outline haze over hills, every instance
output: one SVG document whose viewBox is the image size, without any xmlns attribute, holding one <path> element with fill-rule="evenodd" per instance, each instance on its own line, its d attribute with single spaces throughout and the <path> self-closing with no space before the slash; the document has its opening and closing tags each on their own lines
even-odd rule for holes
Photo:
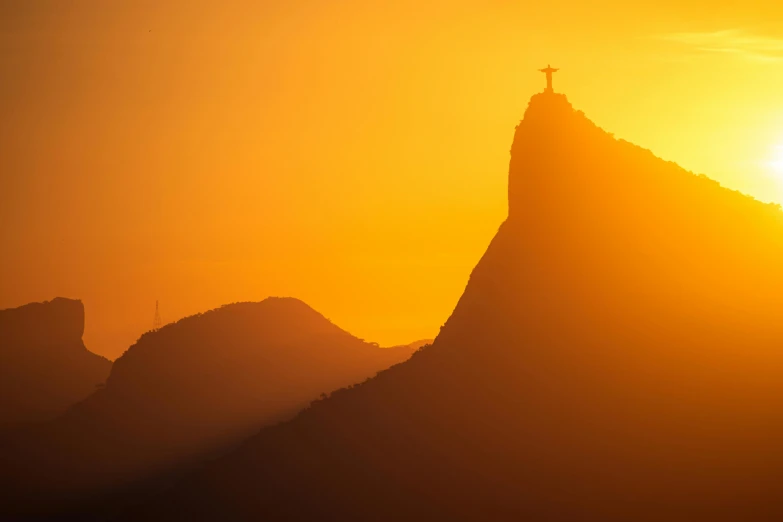
<svg viewBox="0 0 783 522">
<path fill-rule="evenodd" d="M 111 368 L 110 361 L 87 350 L 82 340 L 84 329 L 84 308 L 81 301 L 61 298 L 41 303 L 31 303 L 17 308 L 0 310 L 0 426 L 28 422 L 50 420 L 65 412 L 68 407 L 85 398 L 95 390 L 96 386 L 104 382 Z"/>
<path fill-rule="evenodd" d="M 339 328 L 303 302 L 290 298 L 269 298 L 259 303 L 236 303 L 190 317 L 145 334 L 116 361 L 105 385 L 56 421 L 21 432 L 7 439 L 0 450 L 2 486 L 0 490 L 0 513 L 33 516 L 75 516 L 100 519 L 125 502 L 134 502 L 164 486 L 179 474 L 226 449 L 263 426 L 290 417 L 321 394 L 357 382 L 408 358 L 416 347 L 381 348 L 357 338 Z"/>
<path fill-rule="evenodd" d="M 412 353 L 419 349 L 420 349 L 429 344 L 432 344 L 433 339 L 422 339 L 417 341 L 403 345 L 401 345 L 390 347 L 392 349 L 403 349 L 408 350 Z"/>
<path fill-rule="evenodd" d="M 688 172 L 598 128 L 559 94 L 534 95 L 513 140 L 509 172 L 509 215 L 477 265 L 453 313 L 434 342 L 407 361 L 358 386 L 331 394 L 289 422 L 266 429 L 159 500 L 128 513 L 127 520 L 306 520 L 397 521 L 402 520 L 759 521 L 783 520 L 783 270 L 783 214 L 777 206 L 764 204 Z"/>
</svg>

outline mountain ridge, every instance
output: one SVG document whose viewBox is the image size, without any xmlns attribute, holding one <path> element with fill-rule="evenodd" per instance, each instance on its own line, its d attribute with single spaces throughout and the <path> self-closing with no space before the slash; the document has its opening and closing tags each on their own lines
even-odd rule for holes
<svg viewBox="0 0 783 522">
<path fill-rule="evenodd" d="M 627 142 L 620 142 L 575 111 L 561 94 L 536 94 L 515 134 L 509 167 L 509 216 L 472 272 L 463 295 L 432 345 L 369 381 L 320 401 L 291 421 L 267 429 L 153 503 L 127 514 L 126 520 L 167 520 L 177 516 L 198 520 L 463 520 L 509 520 L 658 521 L 662 520 L 769 521 L 780 519 L 783 419 L 779 406 L 783 393 L 783 273 L 783 220 L 779 210 L 706 181 Z"/>
<path fill-rule="evenodd" d="M 188 471 L 221 454 L 263 426 L 287 419 L 320 395 L 359 381 L 410 356 L 413 347 L 380 349 L 353 336 L 298 299 L 269 298 L 257 303 L 235 303 L 189 317 L 144 334 L 115 363 L 105 385 L 54 422 L 23 431 L 1 445 L 0 456 L 4 461 L 0 475 L 2 500 L 0 514 L 37 517 L 103 519 L 121 507 L 155 493 Z"/>
</svg>

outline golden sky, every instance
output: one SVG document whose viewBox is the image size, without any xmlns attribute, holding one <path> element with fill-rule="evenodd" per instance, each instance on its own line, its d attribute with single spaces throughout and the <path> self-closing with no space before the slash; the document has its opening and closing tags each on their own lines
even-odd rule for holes
<svg viewBox="0 0 783 522">
<path fill-rule="evenodd" d="M 87 312 L 85 341 L 90 349 L 114 359 L 151 325 L 157 298 L 165 322 L 231 302 L 263 299 L 268 295 L 297 296 L 355 335 L 387 345 L 435 336 L 461 294 L 470 272 L 506 214 L 507 169 L 512 135 L 530 96 L 545 86 L 540 67 L 561 67 L 553 85 L 600 126 L 669 160 L 765 201 L 783 201 L 783 8 L 779 1 L 626 1 L 388 0 L 187 1 L 123 0 L 0 0 L 0 309 L 60 296 L 82 298 Z"/>
</svg>

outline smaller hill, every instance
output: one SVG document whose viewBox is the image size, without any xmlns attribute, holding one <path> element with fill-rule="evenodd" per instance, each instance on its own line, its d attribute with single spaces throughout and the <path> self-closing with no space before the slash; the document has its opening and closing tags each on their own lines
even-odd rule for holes
<svg viewBox="0 0 783 522">
<path fill-rule="evenodd" d="M 105 381 L 111 368 L 110 361 L 87 350 L 82 340 L 84 328 L 84 308 L 81 301 L 55 297 L 51 302 L 31 303 L 17 308 L 0 310 L 0 426 L 31 422 L 50 420 L 65 412 L 68 407 L 85 398 L 94 391 L 97 385 Z"/>
<path fill-rule="evenodd" d="M 290 298 L 270 298 L 258 303 L 238 303 L 186 318 L 144 335 L 115 362 L 105 386 L 53 423 L 17 434 L 0 449 L 0 468 L 6 467 L 6 473 L 0 472 L 0 489 L 9 495 L 7 504 L 14 513 L 102 517 L 104 513 L 166 487 L 168 483 L 189 469 L 233 446 L 265 425 L 289 418 L 321 395 L 364 380 L 379 371 L 407 359 L 416 347 L 381 348 L 350 335 L 301 301 Z"/>
<path fill-rule="evenodd" d="M 408 350 L 412 353 L 424 347 L 424 346 L 432 344 L 434 340 L 432 339 L 421 339 L 405 345 L 394 346 L 387 349 L 393 349 Z"/>
</svg>

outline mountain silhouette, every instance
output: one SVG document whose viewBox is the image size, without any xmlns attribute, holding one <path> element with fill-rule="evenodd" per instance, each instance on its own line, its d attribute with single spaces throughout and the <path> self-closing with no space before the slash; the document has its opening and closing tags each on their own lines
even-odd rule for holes
<svg viewBox="0 0 783 522">
<path fill-rule="evenodd" d="M 405 350 L 412 353 L 432 343 L 434 339 L 423 339 L 416 341 L 403 345 L 398 345 L 390 347 L 390 349 L 400 349 Z"/>
<path fill-rule="evenodd" d="M 126 514 L 126 520 L 148 520 L 553 521 L 783 521 L 783 215 L 777 206 L 764 204 L 688 172 L 598 128 L 558 93 L 534 95 L 514 136 L 509 171 L 509 214 L 471 275 L 463 295 L 433 344 L 361 385 L 336 392 L 288 422 L 262 430 L 240 448 L 203 469 L 165 495 Z"/>
<path fill-rule="evenodd" d="M 263 426 L 290 417 L 320 395 L 357 382 L 409 357 L 415 347 L 379 348 L 349 334 L 298 299 L 269 298 L 261 302 L 233 304 L 187 318 L 145 334 L 115 362 L 105 386 L 55 421 L 12 434 L 0 448 L 1 506 L 5 506 L 7 516 L 63 516 L 101 519 L 125 502 L 134 502 L 174 481 L 178 475 L 225 450 Z"/>
<path fill-rule="evenodd" d="M 51 301 L 40 303 L 31 303 L 17 308 L 0 310 L 0 426 L 49 420 L 65 412 L 68 407 L 85 398 L 95 390 L 96 385 L 104 382 L 111 368 L 110 361 L 87 350 L 82 340 L 84 328 L 84 307 L 80 301 L 61 298 L 56 298 Z"/>
</svg>

